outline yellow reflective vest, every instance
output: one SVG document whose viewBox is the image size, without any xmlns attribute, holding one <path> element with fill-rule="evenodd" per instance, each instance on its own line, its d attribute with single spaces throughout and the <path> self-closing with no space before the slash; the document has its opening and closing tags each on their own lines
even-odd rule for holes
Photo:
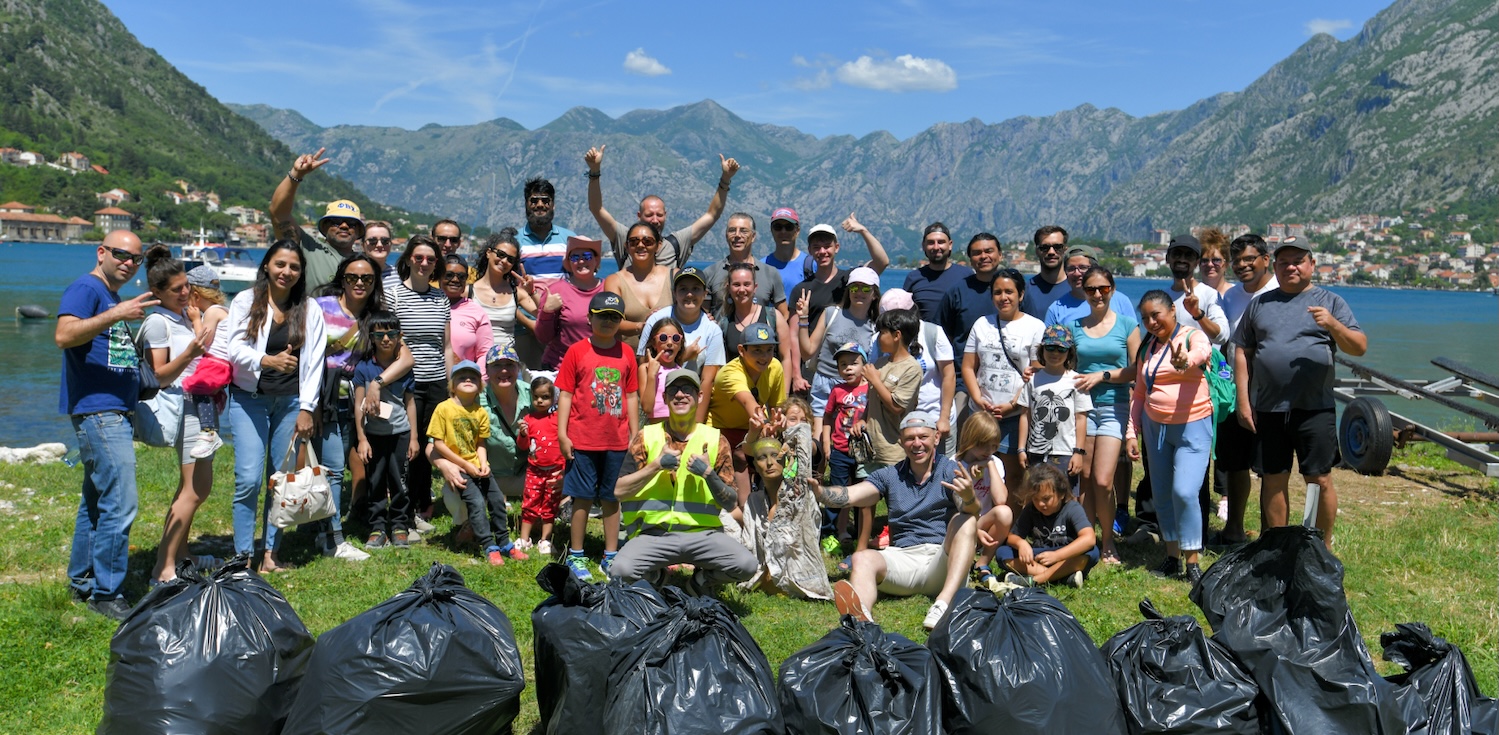
<svg viewBox="0 0 1499 735">
<path fill-rule="evenodd" d="M 710 468 L 716 466 L 720 440 L 720 430 L 700 423 L 688 438 L 681 454 L 681 465 L 676 472 L 660 471 L 634 498 L 621 502 L 622 524 L 632 535 L 651 529 L 669 532 L 686 532 L 721 528 L 720 509 L 704 479 L 688 471 L 686 467 L 692 456 L 706 454 Z M 664 424 L 653 424 L 642 429 L 642 438 L 649 458 L 659 457 L 668 442 Z"/>
</svg>

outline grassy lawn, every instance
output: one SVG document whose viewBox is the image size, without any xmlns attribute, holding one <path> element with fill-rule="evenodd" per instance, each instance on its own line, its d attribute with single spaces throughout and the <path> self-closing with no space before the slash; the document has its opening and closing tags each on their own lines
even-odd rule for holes
<svg viewBox="0 0 1499 735">
<path fill-rule="evenodd" d="M 1389 477 L 1367 478 L 1340 471 L 1336 474 L 1341 505 L 1336 552 L 1347 568 L 1346 585 L 1352 611 L 1368 646 L 1378 659 L 1378 636 L 1400 622 L 1421 621 L 1462 648 L 1475 669 L 1481 690 L 1493 696 L 1499 676 L 1496 549 L 1499 545 L 1499 486 L 1419 446 L 1399 452 Z M 78 733 L 93 730 L 100 715 L 112 622 L 71 603 L 64 575 L 82 469 L 58 465 L 0 465 L 0 637 L 0 710 L 6 713 L 1 731 Z M 530 611 L 546 596 L 533 581 L 544 562 L 540 559 L 493 569 L 448 546 L 449 519 L 443 517 L 434 538 L 407 551 L 381 550 L 368 563 L 352 564 L 315 556 L 309 534 L 290 534 L 284 558 L 303 568 L 270 578 L 315 635 L 327 631 L 409 585 L 435 560 L 456 566 L 474 589 L 492 600 L 510 616 L 532 681 Z M 1122 546 L 1125 566 L 1096 570 L 1085 589 L 1056 588 L 1050 591 L 1073 611 L 1098 644 L 1139 620 L 1137 605 L 1147 595 L 1167 614 L 1200 614 L 1188 599 L 1185 584 L 1152 579 L 1145 570 L 1161 558 L 1158 548 Z M 774 665 L 836 626 L 834 607 L 733 591 L 725 596 Z M 139 470 L 141 515 L 132 534 L 132 577 L 125 593 L 133 601 L 145 593 L 145 575 L 153 564 L 163 514 L 177 483 L 177 469 L 168 450 L 141 449 Z M 194 529 L 194 552 L 230 553 L 232 461 L 227 451 L 219 453 L 214 494 L 199 513 Z M 929 601 L 916 599 L 882 601 L 874 612 L 880 623 L 919 642 L 926 638 L 919 625 Z M 539 720 L 532 687 L 527 686 L 516 731 L 527 732 Z M 1386 674 L 1399 670 L 1381 660 L 1379 669 Z"/>
</svg>

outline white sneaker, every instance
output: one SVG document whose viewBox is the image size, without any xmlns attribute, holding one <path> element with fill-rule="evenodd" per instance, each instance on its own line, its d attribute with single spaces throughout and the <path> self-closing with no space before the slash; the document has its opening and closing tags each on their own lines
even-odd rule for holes
<svg viewBox="0 0 1499 735">
<path fill-rule="evenodd" d="M 548 540 L 540 540 L 535 546 L 537 553 L 542 556 L 548 557 L 552 556 L 554 551 L 551 542 Z"/>
<path fill-rule="evenodd" d="M 335 548 L 332 557 L 348 561 L 363 561 L 370 558 L 369 554 L 356 548 L 349 541 L 344 541 Z"/>
<path fill-rule="evenodd" d="M 923 623 L 924 630 L 931 631 L 935 629 L 948 610 L 948 603 L 938 600 L 933 603 L 925 617 Z"/>
<path fill-rule="evenodd" d="M 410 543 L 415 543 L 423 541 L 423 536 L 414 528 L 407 530 L 409 544 Z"/>
<path fill-rule="evenodd" d="M 514 547 L 523 551 L 528 550 L 532 548 L 532 542 L 528 539 L 518 539 L 513 542 Z"/>
<path fill-rule="evenodd" d="M 197 442 L 190 452 L 190 456 L 195 459 L 205 459 L 210 457 L 223 446 L 223 441 L 216 430 L 200 432 Z"/>
<path fill-rule="evenodd" d="M 1216 515 L 1220 520 L 1225 521 L 1228 519 L 1228 499 L 1224 497 L 1219 500 L 1216 511 Z"/>
<path fill-rule="evenodd" d="M 415 516 L 413 520 L 413 528 L 423 534 L 429 534 L 436 530 L 434 525 L 419 516 Z"/>
</svg>

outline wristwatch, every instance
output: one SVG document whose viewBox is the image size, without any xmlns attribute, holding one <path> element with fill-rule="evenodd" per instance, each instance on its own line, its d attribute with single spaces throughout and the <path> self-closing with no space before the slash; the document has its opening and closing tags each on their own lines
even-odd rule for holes
<svg viewBox="0 0 1499 735">
<path fill-rule="evenodd" d="M 1078 455 L 1086 456 L 1088 453 L 1086 449 L 1078 447 L 1073 450 L 1073 454 Z"/>
<path fill-rule="evenodd" d="M 1103 382 L 1107 383 L 1112 382 L 1112 375 L 1111 371 L 1103 371 Z"/>
<path fill-rule="evenodd" d="M 1200 322 L 1205 318 L 1205 311 L 1200 311 L 1197 314 L 1191 315 L 1194 320 Z"/>
</svg>

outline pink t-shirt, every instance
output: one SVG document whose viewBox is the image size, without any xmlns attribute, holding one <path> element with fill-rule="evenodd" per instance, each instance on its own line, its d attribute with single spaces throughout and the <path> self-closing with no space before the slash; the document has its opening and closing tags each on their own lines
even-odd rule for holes
<svg viewBox="0 0 1499 735">
<path fill-rule="evenodd" d="M 449 336 L 451 347 L 460 360 L 470 360 L 479 364 L 482 376 L 487 380 L 486 356 L 493 343 L 493 334 L 489 316 L 477 302 L 469 298 L 462 298 L 450 305 L 451 317 Z"/>
<path fill-rule="evenodd" d="M 1210 388 L 1202 369 L 1212 353 L 1208 338 L 1199 330 L 1183 326 L 1173 338 L 1172 344 L 1186 346 L 1188 358 L 1188 369 L 1177 370 L 1171 362 L 1171 348 L 1152 342 L 1152 349 L 1139 363 L 1139 370 L 1132 394 L 1130 436 L 1137 436 L 1141 430 L 1142 411 L 1158 424 L 1183 424 L 1213 416 Z"/>
<path fill-rule="evenodd" d="M 556 312 L 548 312 L 542 307 L 537 319 L 536 336 L 546 347 L 542 357 L 542 369 L 555 369 L 572 345 L 589 338 L 592 334 L 588 319 L 590 302 L 593 296 L 603 291 L 603 280 L 599 279 L 592 289 L 581 290 L 566 278 L 554 282 L 538 296 L 538 306 L 544 307 L 549 293 L 556 293 L 562 298 L 562 308 Z"/>
</svg>

